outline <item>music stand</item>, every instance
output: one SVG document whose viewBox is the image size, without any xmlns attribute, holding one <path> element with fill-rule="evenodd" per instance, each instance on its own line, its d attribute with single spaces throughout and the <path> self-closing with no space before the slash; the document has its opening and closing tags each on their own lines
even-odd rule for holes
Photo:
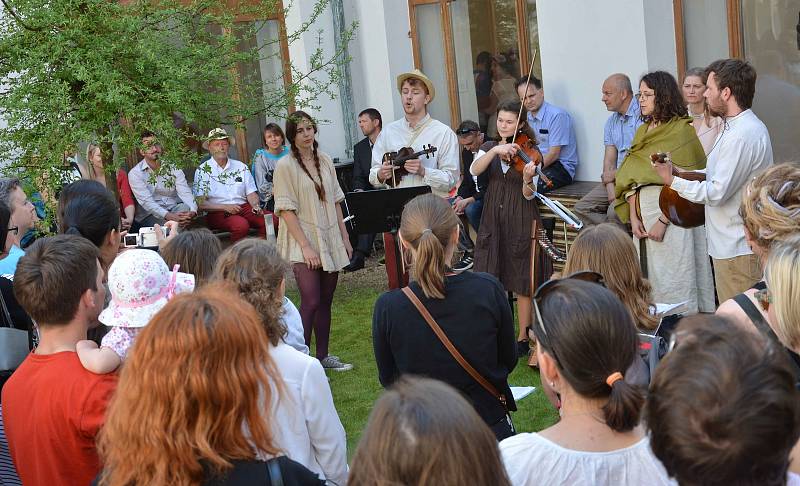
<svg viewBox="0 0 800 486">
<path fill-rule="evenodd" d="M 389 233 L 396 234 L 400 226 L 402 212 L 406 203 L 417 196 L 432 192 L 429 186 L 416 186 L 409 187 L 352 192 L 346 194 L 346 202 L 349 212 L 353 216 L 352 223 L 357 234 L 380 233 Z M 402 264 L 397 263 L 403 261 L 399 246 L 393 244 L 394 258 L 390 259 L 390 248 L 384 248 L 387 254 L 386 263 L 389 276 L 393 273 L 399 283 L 404 281 Z M 391 260 L 396 264 L 390 265 Z"/>
</svg>

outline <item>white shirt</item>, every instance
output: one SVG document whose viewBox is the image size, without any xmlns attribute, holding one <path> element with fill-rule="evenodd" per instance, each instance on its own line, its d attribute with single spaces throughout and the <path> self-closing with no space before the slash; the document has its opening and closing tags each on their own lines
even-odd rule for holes
<svg viewBox="0 0 800 486">
<path fill-rule="evenodd" d="M 378 180 L 378 172 L 382 164 L 383 155 L 387 152 L 396 151 L 404 147 L 410 146 L 416 152 L 422 150 L 424 145 L 432 145 L 438 149 L 429 159 L 426 155 L 420 156 L 420 160 L 425 169 L 424 177 L 414 174 L 407 174 L 396 187 L 430 186 L 433 193 L 446 198 L 459 179 L 459 153 L 460 149 L 456 135 L 448 126 L 426 115 L 423 119 L 419 121 L 416 127 L 423 127 L 411 144 L 409 143 L 414 137 L 415 129 L 411 127 L 405 117 L 388 124 L 380 133 L 372 148 L 372 162 L 369 178 L 370 183 L 377 188 L 384 188 L 389 186 Z"/>
<path fill-rule="evenodd" d="M 670 479 L 663 466 L 650 449 L 649 440 L 645 437 L 634 445 L 614 451 L 602 452 L 590 452 L 567 449 L 535 433 L 522 433 L 503 440 L 500 444 L 500 450 L 511 484 L 515 486 L 560 484 L 577 486 L 586 485 L 647 485 L 651 486 L 668 485 L 678 485 L 675 481 Z"/>
<path fill-rule="evenodd" d="M 705 204 L 705 220 L 709 255 L 716 259 L 727 259 L 752 253 L 745 239 L 743 222 L 739 214 L 739 210 L 745 185 L 757 174 L 773 164 L 773 154 L 770 138 L 766 127 L 749 108 L 736 116 L 726 119 L 715 142 L 715 146 L 707 156 L 706 181 L 691 181 L 675 177 L 670 187 L 677 191 L 682 197 L 694 202 Z"/>
<path fill-rule="evenodd" d="M 285 392 L 276 404 L 273 400 L 271 425 L 274 436 L 274 445 L 291 459 L 302 464 L 314 472 L 340 485 L 346 484 L 348 473 L 345 432 L 336 411 L 327 378 L 320 362 L 316 359 L 300 352 L 281 341 L 277 346 L 271 347 L 270 354 L 284 383 Z"/>
<path fill-rule="evenodd" d="M 304 334 L 304 330 L 299 312 L 294 304 L 286 297 L 284 296 L 282 321 L 286 325 L 288 332 L 283 341 L 295 349 L 305 354 L 309 354 L 309 348 L 305 343 Z"/>
<path fill-rule="evenodd" d="M 256 192 L 256 186 L 252 175 L 245 164 L 240 161 L 229 158 L 225 166 L 221 168 L 213 157 L 198 167 L 195 173 L 194 190 L 195 196 L 201 197 L 205 196 L 208 203 L 213 204 L 231 204 L 240 205 L 247 202 L 247 195 Z"/>
<path fill-rule="evenodd" d="M 136 218 L 137 222 L 151 215 L 163 220 L 169 209 L 182 202 L 189 207 L 190 211 L 197 212 L 197 205 L 182 170 L 176 168 L 165 174 L 157 175 L 154 185 L 150 180 L 152 170 L 145 160 L 142 160 L 128 172 L 128 177 L 130 186 L 138 203 Z"/>
</svg>

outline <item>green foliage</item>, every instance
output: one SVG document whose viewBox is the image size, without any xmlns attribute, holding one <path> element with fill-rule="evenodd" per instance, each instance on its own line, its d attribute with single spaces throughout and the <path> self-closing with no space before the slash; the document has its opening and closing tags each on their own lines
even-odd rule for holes
<svg viewBox="0 0 800 486">
<path fill-rule="evenodd" d="M 161 170 L 196 165 L 201 131 L 220 125 L 241 126 L 246 119 L 257 116 L 285 117 L 288 106 L 313 106 L 314 99 L 323 93 L 333 97 L 340 66 L 346 61 L 344 51 L 356 25 L 351 27 L 333 53 L 327 55 L 320 44 L 312 55 L 308 73 L 291 67 L 292 84 L 284 86 L 283 79 L 261 80 L 256 68 L 254 76 L 240 76 L 242 65 L 257 66 L 260 60 L 280 56 L 279 38 L 256 38 L 265 20 L 241 22 L 236 19 L 270 19 L 279 14 L 279 0 L 242 1 L 236 12 L 226 9 L 216 0 L 4 0 L 0 30 L 0 115 L 8 121 L 8 128 L 0 131 L 0 158 L 13 160 L 7 171 L 23 173 L 39 183 L 57 187 L 57 169 L 65 165 L 65 154 L 74 154 L 79 144 L 93 141 L 101 145 L 107 172 L 112 174 L 125 156 L 139 147 L 139 135 L 144 129 L 156 133 L 164 149 Z M 330 0 L 316 0 L 315 10 L 296 32 L 286 32 L 289 44 L 311 29 Z"/>
</svg>

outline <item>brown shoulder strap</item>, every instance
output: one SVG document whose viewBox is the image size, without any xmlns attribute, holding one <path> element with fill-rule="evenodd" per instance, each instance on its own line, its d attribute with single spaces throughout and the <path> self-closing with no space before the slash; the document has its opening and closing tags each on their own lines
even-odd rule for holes
<svg viewBox="0 0 800 486">
<path fill-rule="evenodd" d="M 498 392 L 496 388 L 471 366 L 455 347 L 418 298 L 408 286 L 402 288 L 403 292 L 414 305 L 442 343 L 463 369 L 477 382 L 500 402 L 505 410 L 508 411 L 506 397 Z"/>
</svg>

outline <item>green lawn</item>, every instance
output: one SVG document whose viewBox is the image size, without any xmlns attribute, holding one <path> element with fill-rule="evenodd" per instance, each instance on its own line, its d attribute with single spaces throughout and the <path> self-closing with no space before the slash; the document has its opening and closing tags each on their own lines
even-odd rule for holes
<svg viewBox="0 0 800 486">
<path fill-rule="evenodd" d="M 342 360 L 353 364 L 355 369 L 345 372 L 328 372 L 330 383 L 337 411 L 347 433 L 348 455 L 352 455 L 364 428 L 373 405 L 382 390 L 378 377 L 371 344 L 371 321 L 374 302 L 383 290 L 340 284 L 334 298 L 332 331 L 330 353 L 340 356 Z M 517 403 L 519 410 L 512 415 L 517 431 L 523 432 L 538 431 L 556 422 L 556 414 L 541 391 L 538 373 L 527 366 L 524 360 L 520 360 L 509 381 L 512 386 L 537 386 L 537 391 Z M 299 307 L 299 297 L 297 291 L 291 290 L 287 294 Z"/>
</svg>

